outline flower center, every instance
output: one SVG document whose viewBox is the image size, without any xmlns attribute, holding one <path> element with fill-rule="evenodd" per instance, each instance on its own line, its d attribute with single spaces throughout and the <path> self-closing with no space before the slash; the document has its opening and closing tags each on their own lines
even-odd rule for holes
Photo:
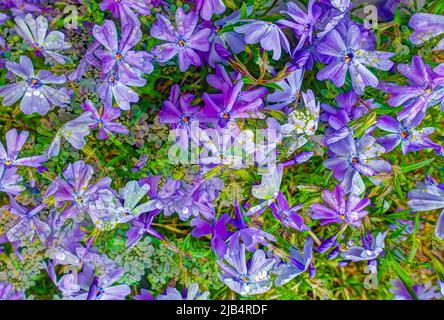
<svg viewBox="0 0 444 320">
<path fill-rule="evenodd" d="M 230 117 L 229 112 L 228 114 L 227 112 L 223 114 L 223 118 L 227 120 L 231 118 Z"/>
<path fill-rule="evenodd" d="M 405 138 L 409 136 L 409 135 L 408 131 L 405 130 L 401 132 L 400 136 L 403 138 Z"/>
<path fill-rule="evenodd" d="M 30 78 L 29 80 L 28 78 L 28 83 L 30 87 L 37 89 L 41 87 L 42 85 L 42 84 L 39 79 L 34 78 Z"/>
<path fill-rule="evenodd" d="M 110 75 L 108 82 L 113 85 L 115 84 L 117 80 L 115 76 L 113 74 L 111 77 Z"/>
<path fill-rule="evenodd" d="M 99 287 L 96 292 L 96 300 L 100 300 L 103 296 L 105 292 L 104 291 L 103 287 Z"/>
<path fill-rule="evenodd" d="M 355 157 L 351 157 L 353 158 L 351 160 L 353 164 L 358 164 L 359 162 L 359 158 Z"/>
<path fill-rule="evenodd" d="M 346 63 L 349 63 L 353 58 L 353 53 L 349 53 L 345 55 L 344 59 Z"/>
<path fill-rule="evenodd" d="M 184 47 L 186 44 L 186 42 L 182 39 L 181 38 L 178 42 L 178 43 L 180 47 Z"/>
<path fill-rule="evenodd" d="M 123 56 L 122 55 L 121 53 L 117 53 L 115 56 L 115 59 L 119 61 L 120 60 L 121 60 Z"/>
</svg>

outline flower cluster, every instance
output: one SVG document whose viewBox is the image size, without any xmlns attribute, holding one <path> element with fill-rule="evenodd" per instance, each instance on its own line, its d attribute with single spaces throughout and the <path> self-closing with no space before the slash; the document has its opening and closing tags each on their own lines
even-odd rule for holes
<svg viewBox="0 0 444 320">
<path fill-rule="evenodd" d="M 0 299 L 154 300 L 228 299 L 238 297 L 301 299 L 327 297 L 343 299 L 369 297 L 377 299 L 441 299 L 444 278 L 438 260 L 444 236 L 444 210 L 443 160 L 444 58 L 435 52 L 444 49 L 444 16 L 436 14 L 438 0 L 417 9 L 408 1 L 378 2 L 380 26 L 370 30 L 360 7 L 348 0 L 283 1 L 270 7 L 264 1 L 210 0 L 183 1 L 127 0 L 74 1 L 80 8 L 75 26 L 59 19 L 64 3 L 21 0 L 0 2 L 0 103 Z M 412 263 L 416 258 L 429 268 L 419 272 Z M 368 290 L 367 273 L 371 273 L 374 290 Z M 335 289 L 341 281 L 345 294 Z M 345 268 L 351 280 L 344 279 Z"/>
</svg>

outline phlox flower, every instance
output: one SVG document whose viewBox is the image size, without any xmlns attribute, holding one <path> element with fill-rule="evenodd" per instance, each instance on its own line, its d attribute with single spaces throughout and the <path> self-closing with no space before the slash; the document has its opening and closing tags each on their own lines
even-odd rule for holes
<svg viewBox="0 0 444 320">
<path fill-rule="evenodd" d="M 25 56 L 21 56 L 19 63 L 9 62 L 6 63 L 6 68 L 17 76 L 23 80 L 0 87 L 0 96 L 4 97 L 2 103 L 7 106 L 11 106 L 16 102 L 21 99 L 20 106 L 21 111 L 26 114 L 31 114 L 35 112 L 41 115 L 45 114 L 51 109 L 51 105 L 63 106 L 69 103 L 70 99 L 69 95 L 62 89 L 55 89 L 49 86 L 49 84 L 61 84 L 65 83 L 66 79 L 65 75 L 57 76 L 46 70 L 41 70 L 35 75 L 34 68 L 31 60 Z"/>
<path fill-rule="evenodd" d="M 142 32 L 139 26 L 134 26 L 130 24 L 123 25 L 119 43 L 116 27 L 113 21 L 107 19 L 102 26 L 95 25 L 93 29 L 93 37 L 107 50 L 95 50 L 94 55 L 99 58 L 102 63 L 102 72 L 106 75 L 117 68 L 117 74 L 120 79 L 132 79 L 138 81 L 143 81 L 140 74 L 144 73 L 148 74 L 153 71 L 153 65 L 151 64 L 152 56 L 147 52 L 130 50 L 141 40 Z"/>
<path fill-rule="evenodd" d="M 329 144 L 329 149 L 334 155 L 324 162 L 324 166 L 333 171 L 333 176 L 340 182 L 345 193 L 351 192 L 356 194 L 360 194 L 364 192 L 365 186 L 361 174 L 370 177 L 382 172 L 391 172 L 391 166 L 387 161 L 378 159 L 378 156 L 385 152 L 384 148 L 378 144 L 373 136 L 365 135 L 360 139 L 356 141 L 352 136 L 348 135 L 347 137 L 334 144 Z"/>
<path fill-rule="evenodd" d="M 46 58 L 45 63 L 52 62 L 63 64 L 70 59 L 57 52 L 71 48 L 71 45 L 65 41 L 65 35 L 59 31 L 52 31 L 47 34 L 48 28 L 48 21 L 43 15 L 35 19 L 31 14 L 27 14 L 25 17 L 21 16 L 17 16 L 14 20 L 16 24 L 15 29 L 18 34 L 34 49 L 37 56 L 43 56 Z"/>
<path fill-rule="evenodd" d="M 22 158 L 18 159 L 19 154 L 25 143 L 29 135 L 29 132 L 23 131 L 19 134 L 16 129 L 10 129 L 6 134 L 6 144 L 7 148 L 6 149 L 0 140 L 0 165 L 4 164 L 3 165 L 7 167 L 20 166 L 39 167 L 44 160 L 44 156 L 34 156 Z"/>
<path fill-rule="evenodd" d="M 417 183 L 416 189 L 409 191 L 408 196 L 409 201 L 408 202 L 409 206 L 416 212 L 421 211 L 426 211 L 444 208 L 444 184 L 439 184 L 431 178 L 427 178 L 424 183 L 422 182 Z M 436 227 L 435 232 L 436 237 L 440 239 L 444 239 L 444 211 L 443 209 L 438 218 Z"/>
<path fill-rule="evenodd" d="M 163 63 L 171 59 L 177 55 L 179 64 L 179 70 L 184 73 L 190 65 L 201 66 L 201 59 L 196 51 L 207 52 L 210 48 L 209 38 L 211 31 L 208 27 L 195 31 L 198 20 L 198 16 L 194 11 L 186 15 L 181 6 L 176 11 L 175 18 L 176 28 L 163 14 L 157 14 L 157 19 L 152 25 L 150 30 L 151 36 L 161 40 L 167 41 L 167 43 L 161 44 L 153 48 L 152 53 L 159 62 Z"/>
<path fill-rule="evenodd" d="M 99 130 L 97 138 L 100 140 L 106 140 L 115 133 L 119 133 L 127 135 L 130 133 L 126 126 L 113 121 L 119 118 L 121 114 L 120 108 L 115 108 L 106 104 L 98 110 L 91 101 L 86 101 L 82 106 L 83 110 L 87 112 L 91 112 L 91 118 L 96 122 L 88 126 L 92 129 L 98 128 Z"/>
<path fill-rule="evenodd" d="M 361 32 L 358 26 L 353 25 L 349 27 L 345 40 L 338 31 L 334 30 L 330 31 L 325 40 L 317 46 L 317 51 L 323 55 L 334 57 L 334 60 L 327 66 L 318 72 L 316 79 L 321 80 L 331 79 L 337 87 L 341 87 L 345 82 L 346 76 L 349 71 L 353 87 L 357 94 L 362 95 L 366 86 L 377 87 L 378 83 L 378 78 L 365 66 L 369 66 L 386 71 L 393 67 L 393 62 L 388 59 L 395 55 L 393 53 L 378 51 L 372 51 L 362 48 L 360 42 Z"/>
<path fill-rule="evenodd" d="M 281 56 L 281 46 L 288 53 L 290 53 L 290 48 L 288 40 L 283 32 L 278 25 L 266 21 L 247 19 L 240 21 L 247 22 L 247 23 L 241 26 L 234 27 L 234 31 L 238 33 L 244 34 L 244 39 L 247 44 L 253 44 L 260 43 L 261 47 L 265 50 L 270 51 L 274 51 L 272 56 L 273 60 L 279 60 Z"/>
<path fill-rule="evenodd" d="M 268 259 L 264 251 L 259 249 L 255 251 L 252 258 L 247 262 L 245 252 L 245 245 L 241 244 L 237 241 L 232 241 L 224 257 L 225 262 L 219 261 L 218 262 L 221 272 L 219 275 L 220 279 L 232 290 L 244 296 L 259 294 L 266 292 L 271 288 L 272 284 L 270 276 L 270 272 L 275 262 L 274 258 Z"/>
</svg>

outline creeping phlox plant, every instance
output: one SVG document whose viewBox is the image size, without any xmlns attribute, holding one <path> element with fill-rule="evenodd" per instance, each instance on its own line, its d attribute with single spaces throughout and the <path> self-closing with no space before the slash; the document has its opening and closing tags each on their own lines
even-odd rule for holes
<svg viewBox="0 0 444 320">
<path fill-rule="evenodd" d="M 276 0 L 242 1 L 234 0 L 0 0 L 0 299 L 140 299 L 442 299 L 444 292 L 444 176 L 443 171 L 444 51 L 444 3 L 439 0 L 424 1 Z"/>
</svg>

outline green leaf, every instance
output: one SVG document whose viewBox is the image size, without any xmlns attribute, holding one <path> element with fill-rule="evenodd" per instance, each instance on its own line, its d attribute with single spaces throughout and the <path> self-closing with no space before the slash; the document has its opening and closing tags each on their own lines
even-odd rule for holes
<svg viewBox="0 0 444 320">
<path fill-rule="evenodd" d="M 434 161 L 436 159 L 429 159 L 424 161 L 423 161 L 419 163 L 408 165 L 400 166 L 401 170 L 402 173 L 406 173 L 426 166 Z"/>
<path fill-rule="evenodd" d="M 241 19 L 245 19 L 249 16 L 248 15 L 246 4 L 244 1 L 241 8 Z"/>
<path fill-rule="evenodd" d="M 283 88 L 282 88 L 278 85 L 275 83 L 272 82 L 268 83 L 264 83 L 263 86 L 272 88 L 277 90 L 284 91 Z"/>
</svg>

